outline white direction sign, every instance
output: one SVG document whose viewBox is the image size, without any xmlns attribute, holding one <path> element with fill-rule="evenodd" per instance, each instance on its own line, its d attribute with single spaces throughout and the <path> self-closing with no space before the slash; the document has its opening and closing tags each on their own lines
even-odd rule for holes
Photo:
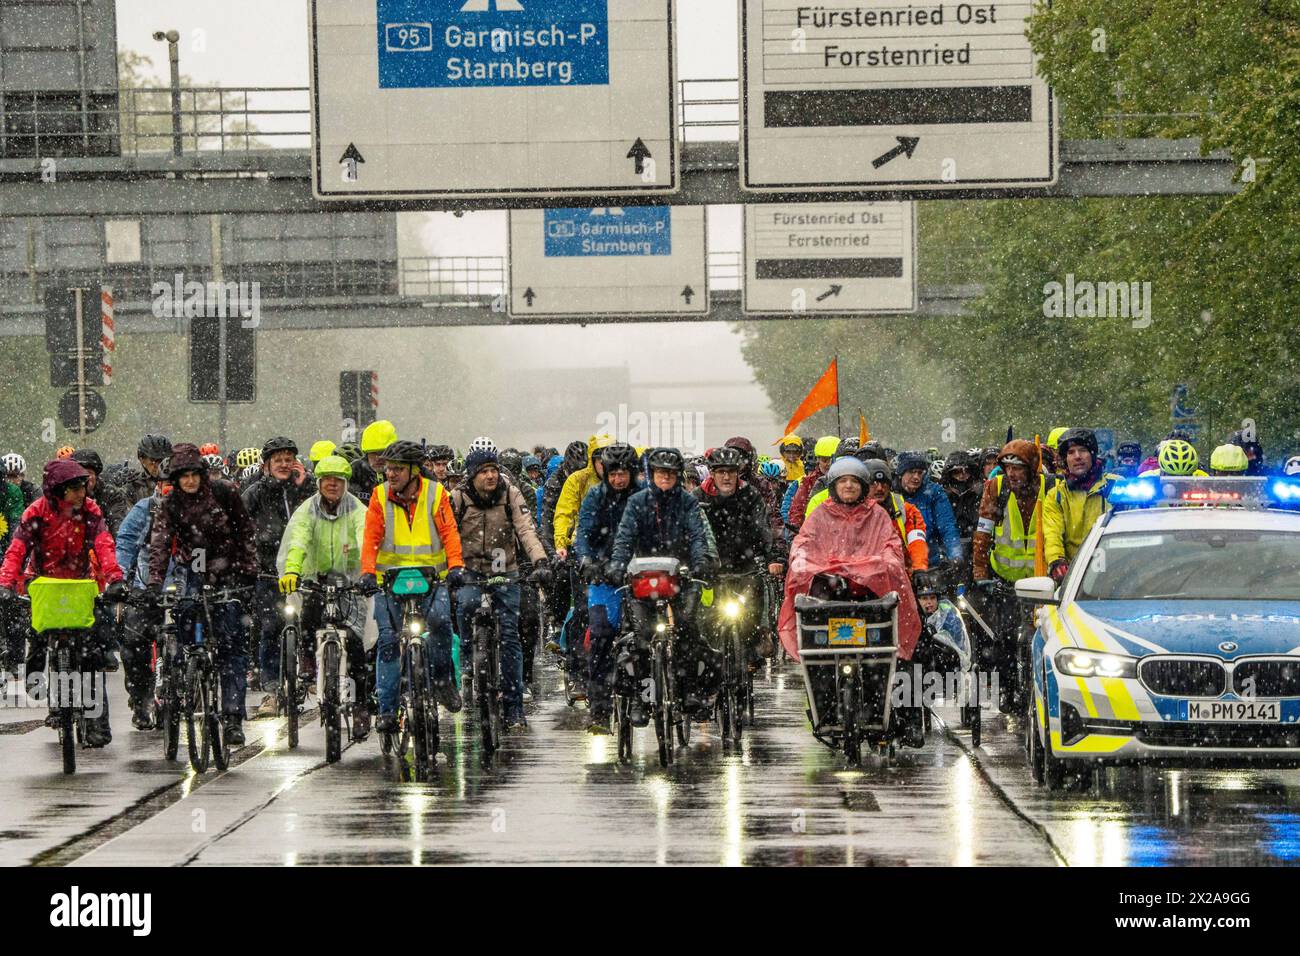
<svg viewBox="0 0 1300 956">
<path fill-rule="evenodd" d="M 533 194 L 563 196 L 673 193 L 679 186 L 674 114 L 673 0 L 310 0 L 313 122 L 313 190 L 318 199 L 502 197 Z"/>
<path fill-rule="evenodd" d="M 750 191 L 968 189 L 1052 185 L 1058 178 L 1057 134 L 1059 122 L 1051 89 L 1037 73 L 1037 61 L 1024 33 L 1033 2 L 928 2 L 901 4 L 812 5 L 793 0 L 741 0 L 741 186 Z"/>
<path fill-rule="evenodd" d="M 643 206 L 639 207 L 577 208 L 511 211 L 509 219 L 510 316 L 523 319 L 581 315 L 606 316 L 700 316 L 708 313 L 706 206 L 675 207 Z"/>
<path fill-rule="evenodd" d="M 743 310 L 749 314 L 893 314 L 917 311 L 915 206 L 911 201 L 843 204 L 761 204 L 744 206 L 744 263 Z"/>
</svg>

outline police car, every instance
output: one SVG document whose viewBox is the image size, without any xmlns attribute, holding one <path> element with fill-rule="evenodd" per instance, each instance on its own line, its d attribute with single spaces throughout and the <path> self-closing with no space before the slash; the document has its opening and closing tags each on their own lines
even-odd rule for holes
<svg viewBox="0 0 1300 956">
<path fill-rule="evenodd" d="M 1300 482 L 1287 478 L 1144 478 L 1116 482 L 1109 499 L 1115 508 L 1092 527 L 1059 590 L 1047 576 L 1017 581 L 1017 596 L 1040 605 L 1032 648 L 1033 690 L 1026 721 L 1026 745 L 1034 778 L 1054 789 L 1096 764 L 1139 761 L 1184 763 L 1276 761 L 1300 764 Z"/>
</svg>

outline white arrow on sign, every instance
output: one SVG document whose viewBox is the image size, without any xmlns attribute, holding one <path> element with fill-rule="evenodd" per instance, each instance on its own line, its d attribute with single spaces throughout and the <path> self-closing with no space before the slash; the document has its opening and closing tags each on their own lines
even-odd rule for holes
<svg viewBox="0 0 1300 956">
<path fill-rule="evenodd" d="M 459 12 L 487 12 L 492 5 L 493 0 L 466 0 Z M 495 8 L 497 12 L 525 12 L 519 0 L 495 0 Z"/>
</svg>

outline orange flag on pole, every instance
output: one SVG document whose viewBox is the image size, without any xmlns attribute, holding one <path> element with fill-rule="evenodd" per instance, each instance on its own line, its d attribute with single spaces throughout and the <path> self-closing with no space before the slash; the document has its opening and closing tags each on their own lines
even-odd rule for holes
<svg viewBox="0 0 1300 956">
<path fill-rule="evenodd" d="M 1035 576 L 1043 576 L 1047 574 L 1047 569 L 1045 559 L 1045 537 L 1042 517 L 1043 499 L 1040 494 L 1035 507 L 1035 522 L 1036 526 L 1035 541 Z M 1035 434 L 1035 446 L 1041 464 L 1041 436 Z M 1040 480 L 1038 475 L 1031 475 L 1029 480 L 1034 481 Z"/>
<path fill-rule="evenodd" d="M 837 359 L 833 359 L 825 372 L 803 400 L 790 419 L 785 429 L 786 434 L 793 433 L 799 424 L 816 412 L 833 405 L 838 407 Z"/>
<path fill-rule="evenodd" d="M 859 420 L 859 447 L 867 445 L 870 441 L 870 434 L 865 417 L 860 410 Z"/>
</svg>

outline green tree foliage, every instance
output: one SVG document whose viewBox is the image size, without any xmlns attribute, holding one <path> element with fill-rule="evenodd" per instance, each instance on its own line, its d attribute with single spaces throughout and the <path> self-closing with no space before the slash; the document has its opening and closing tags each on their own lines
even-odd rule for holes
<svg viewBox="0 0 1300 956">
<path fill-rule="evenodd" d="M 1271 0 L 1194 4 L 1169 0 L 1057 0 L 1037 12 L 1029 32 L 1045 75 L 1057 90 L 1071 137 L 1197 136 L 1204 150 L 1225 150 L 1237 162 L 1241 191 L 1230 197 L 1143 197 L 1130 199 L 963 201 L 920 204 L 920 285 L 974 283 L 984 290 L 962 319 L 911 319 L 745 324 L 746 352 L 778 410 L 792 409 L 834 351 L 840 352 L 846 411 L 861 401 L 886 438 L 901 444 L 936 444 L 944 417 L 961 423 L 956 444 L 983 444 L 1013 424 L 1022 436 L 1072 422 L 1108 426 L 1149 443 L 1169 430 L 1169 399 L 1174 385 L 1187 382 L 1204 430 L 1199 442 L 1203 456 L 1246 418 L 1254 420 L 1272 458 L 1300 443 L 1300 369 L 1292 301 L 1300 252 L 1300 7 Z M 1130 318 L 1049 318 L 1044 315 L 1045 286 L 1072 274 L 1080 281 L 1152 283 L 1151 325 L 1142 329 Z"/>
</svg>

